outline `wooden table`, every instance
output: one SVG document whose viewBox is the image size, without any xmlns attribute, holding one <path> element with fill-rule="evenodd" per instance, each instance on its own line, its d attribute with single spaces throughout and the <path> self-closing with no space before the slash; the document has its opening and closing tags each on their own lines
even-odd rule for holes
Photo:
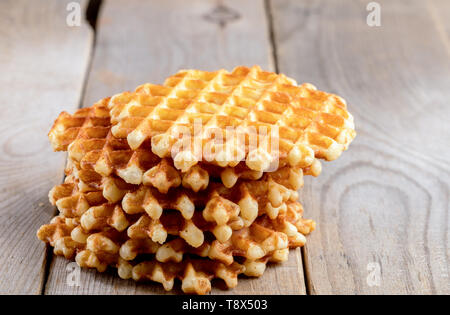
<svg viewBox="0 0 450 315">
<path fill-rule="evenodd" d="M 320 178 L 307 178 L 300 195 L 308 218 L 316 219 L 318 228 L 309 238 L 305 249 L 292 251 L 288 263 L 269 268 L 261 279 L 242 279 L 236 289 L 229 291 L 214 289 L 212 294 L 450 294 L 449 226 L 450 144 L 450 1 L 393 0 L 379 1 L 381 12 L 381 26 L 370 27 L 366 22 L 368 0 L 316 1 L 277 0 L 183 1 L 103 0 L 101 4 L 95 30 L 82 16 L 80 26 L 70 27 L 66 23 L 68 1 L 54 0 L 37 1 L 3 0 L 0 4 L 0 96 L 1 100 L 0 151 L 0 293 L 45 294 L 151 294 L 164 292 L 158 284 L 138 284 L 120 279 L 112 273 L 99 274 L 93 271 L 81 271 L 81 286 L 67 286 L 68 261 L 54 255 L 35 236 L 36 230 L 57 213 L 46 198 L 51 186 L 62 182 L 65 155 L 51 151 L 46 135 L 55 117 L 63 110 L 72 112 L 105 96 L 132 89 L 143 82 L 160 83 L 167 76 L 182 68 L 197 68 L 207 70 L 257 64 L 266 69 L 280 71 L 300 82 L 311 82 L 319 88 L 344 96 L 355 119 L 358 135 L 348 151 L 337 161 L 325 164 Z M 95 21 L 97 1 L 82 1 L 82 12 L 89 6 L 89 19 Z"/>
</svg>

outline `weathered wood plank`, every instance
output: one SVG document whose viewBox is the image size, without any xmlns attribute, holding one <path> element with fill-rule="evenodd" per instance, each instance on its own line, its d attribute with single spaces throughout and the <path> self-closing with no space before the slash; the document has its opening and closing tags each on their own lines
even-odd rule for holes
<svg viewBox="0 0 450 315">
<path fill-rule="evenodd" d="M 271 1 L 279 69 L 301 82 L 307 81 L 324 90 L 335 92 L 346 99 L 355 118 L 358 134 L 357 138 L 348 151 L 338 161 L 325 165 L 322 175 L 317 179 L 307 179 L 302 197 L 308 216 L 318 220 L 318 229 L 311 236 L 305 250 L 307 281 L 312 294 L 355 294 L 450 293 L 449 280 L 449 239 L 450 133 L 448 100 L 450 96 L 450 62 L 448 44 L 449 6 L 443 1 L 377 1 L 381 6 L 381 27 L 369 27 L 366 23 L 366 1 L 295 1 Z M 380 267 L 380 280 L 377 286 L 376 267 Z M 430 5 L 438 12 L 434 17 L 430 12 Z"/>
<path fill-rule="evenodd" d="M 143 82 L 162 82 L 170 74 L 181 69 L 192 68 L 211 70 L 222 68 L 231 69 L 238 65 L 250 65 L 259 64 L 267 68 L 273 67 L 269 44 L 268 26 L 266 22 L 263 1 L 211 1 L 197 0 L 186 2 L 181 0 L 161 1 L 138 1 L 108 0 L 103 3 L 101 15 L 98 24 L 98 33 L 93 68 L 89 76 L 84 104 L 87 106 L 101 98 L 121 91 L 132 90 Z"/>
<path fill-rule="evenodd" d="M 92 33 L 87 25 L 72 28 L 66 25 L 66 1 L 52 0 L 41 2 L 13 0 L 0 2 L 0 83 L 0 96 L 3 101 L 0 130 L 0 294 L 37 294 L 41 293 L 45 275 L 46 252 L 45 245 L 36 238 L 36 232 L 39 226 L 48 222 L 54 213 L 54 209 L 48 202 L 47 194 L 51 187 L 62 180 L 64 160 L 63 155 L 53 153 L 47 139 L 46 135 L 58 113 L 64 109 L 73 110 L 78 106 L 92 43 Z"/>
<path fill-rule="evenodd" d="M 259 64 L 266 69 L 272 69 L 271 52 L 263 1 L 214 1 L 198 0 L 186 2 L 181 0 L 161 1 L 135 1 L 103 1 L 98 24 L 97 45 L 87 86 L 84 104 L 88 106 L 100 98 L 126 90 L 133 90 L 137 85 L 147 82 L 161 83 L 165 77 L 183 68 L 195 68 L 207 70 L 226 68 L 231 70 L 234 66 Z M 100 274 L 93 271 L 81 271 L 80 287 L 68 287 L 66 283 L 68 261 L 57 257 L 52 263 L 46 294 L 140 294 L 165 293 L 159 284 L 137 284 L 132 281 L 120 280 L 114 272 L 107 274 Z M 290 261 L 279 266 L 269 268 L 261 279 L 242 279 L 235 290 L 214 289 L 212 293 L 264 294 L 262 293 L 301 294 L 305 291 L 300 251 L 292 251 Z"/>
</svg>

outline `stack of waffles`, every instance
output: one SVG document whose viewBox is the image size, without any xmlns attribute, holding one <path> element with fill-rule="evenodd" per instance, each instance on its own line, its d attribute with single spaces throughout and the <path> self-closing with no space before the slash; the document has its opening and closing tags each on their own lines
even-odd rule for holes
<svg viewBox="0 0 450 315">
<path fill-rule="evenodd" d="M 297 85 L 295 81 L 281 74 L 262 71 L 257 65 L 251 68 L 239 67 L 230 72 L 223 70 L 212 72 L 193 70 L 181 71 L 167 79 L 163 85 L 145 84 L 132 91 L 101 100 L 89 108 L 82 108 L 72 115 L 64 112 L 57 118 L 49 134 L 50 141 L 55 151 L 68 151 L 65 183 L 55 186 L 49 193 L 50 202 L 58 208 L 59 214 L 48 224 L 41 227 L 37 234 L 38 238 L 54 247 L 54 253 L 76 261 L 81 267 L 94 268 L 101 272 L 110 267 L 116 268 L 120 278 L 160 282 L 167 291 L 173 289 L 175 279 L 181 280 L 181 289 L 186 293 L 207 294 L 211 289 L 211 279 L 222 279 L 229 288 L 236 287 L 239 274 L 256 277 L 262 276 L 268 262 L 282 262 L 288 259 L 289 249 L 305 245 L 307 235 L 316 228 L 314 221 L 303 218 L 303 208 L 298 199 L 298 189 L 302 188 L 304 175 L 318 176 L 321 171 L 320 159 L 334 160 L 346 149 L 355 136 L 353 118 L 347 111 L 345 102 L 338 96 L 319 91 L 309 84 Z"/>
</svg>

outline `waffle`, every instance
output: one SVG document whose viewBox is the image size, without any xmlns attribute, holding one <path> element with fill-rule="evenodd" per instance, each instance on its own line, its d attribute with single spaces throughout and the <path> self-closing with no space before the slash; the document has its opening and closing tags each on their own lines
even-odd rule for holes
<svg viewBox="0 0 450 315">
<path fill-rule="evenodd" d="M 178 210 L 187 223 L 193 216 L 195 208 L 203 209 L 202 216 L 206 222 L 215 223 L 211 227 L 214 234 L 220 241 L 224 242 L 229 239 L 232 229 L 239 229 L 245 226 L 249 226 L 259 214 L 267 214 L 271 218 L 276 218 L 279 212 L 284 210 L 286 201 L 294 201 L 299 197 L 297 192 L 275 182 L 271 177 L 264 180 L 248 182 L 244 181 L 232 188 L 228 188 L 218 183 L 211 183 L 206 190 L 199 193 L 191 193 L 183 188 L 171 190 L 168 194 L 161 194 L 155 189 L 143 186 L 137 190 L 126 194 L 122 201 L 123 210 L 130 214 L 142 213 L 146 212 L 156 223 L 165 209 L 173 209 Z"/>
<path fill-rule="evenodd" d="M 297 191 L 288 188 L 276 182 L 270 178 L 258 181 L 244 181 L 232 188 L 227 188 L 223 185 L 219 183 L 211 183 L 208 188 L 200 193 L 193 193 L 183 188 L 173 189 L 166 194 L 159 193 L 156 189 L 144 186 L 140 186 L 137 190 L 127 193 L 122 200 L 122 206 L 127 213 L 140 213 L 146 211 L 152 218 L 157 219 L 161 214 L 163 209 L 175 209 L 180 211 L 186 219 L 191 218 L 195 208 L 204 208 L 206 213 L 211 213 L 211 217 L 219 224 L 227 219 L 219 219 L 221 212 L 213 213 L 217 207 L 223 208 L 226 213 L 230 213 L 236 210 L 248 225 L 255 219 L 258 214 L 267 213 L 274 219 L 277 215 L 277 211 L 287 200 L 295 200 L 299 197 Z"/>
<path fill-rule="evenodd" d="M 120 259 L 118 265 L 118 272 L 120 277 L 124 279 L 128 279 L 132 278 L 136 281 L 154 281 L 162 284 L 165 290 L 170 291 L 173 287 L 175 278 L 181 280 L 181 287 L 184 292 L 190 294 L 206 294 L 211 291 L 211 280 L 215 278 L 223 280 L 228 288 L 234 288 L 238 282 L 238 276 L 241 274 L 252 277 L 260 277 L 264 272 L 268 262 L 278 262 L 277 257 L 268 257 L 254 261 L 245 260 L 243 264 L 234 263 L 228 266 L 216 261 L 186 259 L 179 263 L 170 262 L 166 263 L 161 263 L 157 261 L 147 261 L 135 264 Z"/>
<path fill-rule="evenodd" d="M 273 220 L 264 215 L 260 217 L 250 226 L 233 232 L 229 240 L 223 243 L 217 240 L 206 239 L 198 248 L 193 247 L 181 238 L 170 240 L 161 245 L 153 241 L 147 233 L 142 233 L 142 229 L 136 232 L 134 231 L 132 226 L 128 231 L 128 236 L 131 238 L 123 244 L 120 250 L 120 257 L 126 260 L 132 260 L 142 254 L 155 254 L 158 261 L 163 262 L 171 261 L 178 262 L 182 261 L 184 253 L 193 254 L 203 257 L 208 257 L 213 260 L 217 260 L 227 265 L 233 264 L 234 256 L 244 257 L 249 260 L 256 260 L 271 256 L 279 262 L 287 260 L 287 249 L 305 245 L 306 240 L 304 236 L 310 233 L 315 227 L 315 223 L 310 220 L 306 220 L 302 218 L 303 209 L 300 204 L 291 202 L 286 213 Z M 171 218 L 173 223 L 177 221 Z"/>
<path fill-rule="evenodd" d="M 238 230 L 251 225 L 258 215 L 267 214 L 272 220 L 286 210 L 286 202 L 296 200 L 298 196 L 296 191 L 290 190 L 272 180 L 249 182 L 244 182 L 229 189 L 218 183 L 210 184 L 206 192 L 194 193 L 182 188 L 173 189 L 167 194 L 162 194 L 155 188 L 141 186 L 137 189 L 126 193 L 123 198 L 121 203 L 113 203 L 104 198 L 105 192 L 96 191 L 80 192 L 76 177 L 67 177 L 65 183 L 54 187 L 49 194 L 50 202 L 55 205 L 62 214 L 69 218 L 81 218 L 81 226 L 88 231 L 103 229 L 106 225 L 122 232 L 131 224 L 126 216 L 145 214 L 130 227 L 129 233 L 140 233 L 148 236 L 155 242 L 164 243 L 169 235 L 178 235 L 187 241 L 190 246 L 198 247 L 204 243 L 204 231 L 212 232 L 220 242 L 228 242 L 233 230 Z M 114 193 L 105 193 L 111 196 Z M 195 211 L 196 208 L 203 211 Z"/>
<path fill-rule="evenodd" d="M 140 186 L 129 184 L 119 177 L 113 175 L 104 177 L 92 170 L 86 169 L 79 170 L 69 163 L 66 169 L 66 174 L 70 178 L 75 178 L 80 192 L 92 192 L 102 190 L 104 198 L 111 202 L 116 202 L 122 199 L 128 192 L 135 191 Z M 303 170 L 285 167 L 271 173 L 266 173 L 258 181 L 262 183 L 271 183 L 268 185 L 272 204 L 276 206 L 281 203 L 275 200 L 275 196 L 280 194 L 282 190 L 296 191 L 303 186 Z M 202 196 L 211 192 L 219 187 L 224 190 L 239 192 L 239 188 L 250 183 L 255 183 L 256 181 L 241 180 L 239 185 L 234 183 L 230 185 L 221 184 L 214 182 L 210 185 L 214 188 L 208 187 L 209 181 L 205 183 L 200 194 Z M 186 186 L 191 190 L 197 192 L 191 185 L 183 185 L 171 189 L 174 191 L 183 191 Z M 156 188 L 160 194 L 170 194 L 171 192 L 160 189 L 164 185 L 158 185 L 159 189 Z M 197 177 L 189 179 L 190 182 L 198 184 L 200 183 Z M 154 185 L 146 185 L 151 191 Z M 190 194 L 192 197 L 196 194 Z"/>
<path fill-rule="evenodd" d="M 82 108 L 72 115 L 62 112 L 56 120 L 48 135 L 54 151 L 68 151 L 70 165 L 87 172 L 91 182 L 101 180 L 101 177 L 109 177 L 113 174 L 122 179 L 127 183 L 138 185 L 144 181 L 149 185 L 156 187 L 162 192 L 167 192 L 171 186 L 179 186 L 181 182 L 180 174 L 164 160 L 162 160 L 149 150 L 131 150 L 125 140 L 114 138 L 111 133 L 110 119 L 106 105 L 109 99 L 103 99 L 90 108 Z"/>
<path fill-rule="evenodd" d="M 208 188 L 198 193 L 193 192 L 180 186 L 172 189 L 167 193 L 162 193 L 157 189 L 145 186 L 128 185 L 118 177 L 102 177 L 94 172 L 85 170 L 72 172 L 66 179 L 66 184 L 58 188 L 58 186 L 50 192 L 50 201 L 55 204 L 69 217 L 68 210 L 81 214 L 86 210 L 90 199 L 97 198 L 90 203 L 96 206 L 106 200 L 113 203 L 123 199 L 122 206 L 129 213 L 140 213 L 146 211 L 153 219 L 158 219 L 164 209 L 179 209 L 188 220 L 192 215 L 194 208 L 208 208 L 213 199 L 231 207 L 240 209 L 240 214 L 247 226 L 254 220 L 258 214 L 267 213 L 271 218 L 275 218 L 286 200 L 296 200 L 298 196 L 296 190 L 303 186 L 302 170 L 298 172 L 290 168 L 284 168 L 272 173 L 265 173 L 259 181 L 242 181 L 231 188 L 219 183 L 211 183 Z M 81 205 L 76 204 L 78 200 L 84 201 Z M 102 190 L 103 198 L 101 198 L 98 190 Z M 84 198 L 79 199 L 81 193 L 85 193 Z M 57 199 L 63 199 L 57 203 Z"/>
<path fill-rule="evenodd" d="M 196 192 L 205 189 L 208 185 L 211 178 L 220 178 L 224 185 L 230 188 L 240 179 L 253 180 L 259 179 L 263 176 L 262 172 L 251 170 L 242 162 L 233 167 L 224 168 L 210 164 L 200 163 L 185 172 L 181 172 L 174 168 L 172 159 L 162 159 L 147 149 L 130 150 L 126 139 L 119 139 L 112 136 L 109 114 L 106 105 L 109 99 L 105 98 L 89 108 L 82 108 L 72 115 L 62 112 L 56 120 L 49 133 L 49 138 L 54 151 L 69 151 L 69 169 L 72 171 L 76 170 L 82 173 L 79 177 L 83 177 L 82 183 L 87 187 L 98 189 L 102 184 L 103 178 L 115 178 L 110 182 L 126 188 L 125 184 L 136 185 L 142 184 L 156 188 L 162 193 L 166 193 L 170 188 L 177 187 L 181 185 Z M 302 169 L 296 167 L 295 172 L 316 176 L 321 173 L 321 164 L 317 161 L 311 165 Z M 118 181 L 119 177 L 124 182 Z"/>
<path fill-rule="evenodd" d="M 238 231 L 227 244 L 221 244 L 216 241 L 206 243 L 200 248 L 193 248 L 178 238 L 161 245 L 148 239 L 128 238 L 125 231 L 121 232 L 108 227 L 96 232 L 86 232 L 80 224 L 80 220 L 73 218 L 67 218 L 62 215 L 56 217 L 48 224 L 41 227 L 37 233 L 38 238 L 48 243 L 54 247 L 54 253 L 76 261 L 81 267 L 94 268 L 101 272 L 105 271 L 108 266 L 117 267 L 119 276 L 125 279 L 132 278 L 137 281 L 144 280 L 150 280 L 160 282 L 166 290 L 172 290 L 174 278 L 182 280 L 182 288 L 185 293 L 205 294 L 211 290 L 210 280 L 214 278 L 222 278 L 229 288 L 235 287 L 237 283 L 237 276 L 242 273 L 251 276 L 261 276 L 268 261 L 281 262 L 287 260 L 288 247 L 295 247 L 304 245 L 304 237 L 299 232 L 298 226 L 313 229 L 314 225 L 304 220 L 300 220 L 302 213 L 301 207 L 293 207 L 286 215 L 275 220 L 271 220 L 266 217 L 261 217 L 251 228 Z M 138 255 L 154 254 L 155 259 L 140 262 L 134 258 Z M 242 266 L 234 261 L 234 256 L 241 256 L 245 258 Z M 211 259 L 192 258 L 191 253 L 195 256 L 207 257 Z"/>
<path fill-rule="evenodd" d="M 132 185 L 127 183 L 120 177 L 113 175 L 104 177 L 93 170 L 86 168 L 80 170 L 69 160 L 66 170 L 66 175 L 76 177 L 78 184 L 79 191 L 85 192 L 102 190 L 105 198 L 111 202 L 118 202 L 126 193 L 137 189 L 139 185 Z M 276 183 L 285 187 L 291 190 L 299 190 L 303 185 L 303 170 L 298 168 L 284 167 L 272 173 L 265 173 L 262 177 L 258 178 L 259 181 Z M 195 192 L 202 190 L 208 191 L 209 179 L 207 174 L 205 178 L 206 182 L 202 182 L 202 178 L 193 174 L 186 174 L 183 178 L 183 187 L 190 189 Z M 144 185 L 150 187 L 155 187 L 160 193 L 167 194 L 170 189 L 160 189 L 163 187 L 169 187 L 176 188 L 182 185 L 178 186 L 164 183 L 170 183 L 163 178 L 168 178 L 163 176 L 159 185 L 149 184 L 151 185 L 145 185 L 146 181 L 144 181 Z M 233 188 L 236 184 L 237 179 L 235 176 L 233 182 L 222 181 L 224 188 Z M 248 180 L 244 180 L 248 182 L 255 182 Z M 202 188 L 197 190 L 201 184 Z M 245 182 L 242 178 L 240 181 Z M 164 159 L 162 163 L 166 163 Z M 223 173 L 227 173 L 226 169 Z M 217 183 L 213 184 L 217 187 Z"/>
<path fill-rule="evenodd" d="M 172 289 L 175 277 L 182 281 L 182 290 L 187 293 L 205 294 L 211 290 L 210 280 L 214 278 L 222 278 L 230 288 L 237 286 L 237 275 L 244 272 L 244 267 L 236 263 L 228 266 L 216 261 L 211 261 L 185 258 L 182 262 L 172 262 L 162 263 L 155 260 L 137 263 L 125 261 L 119 255 L 120 243 L 124 242 L 124 234 L 113 230 L 107 230 L 91 234 L 83 233 L 79 226 L 74 224 L 74 220 L 58 216 L 53 219 L 50 224 L 42 226 L 37 233 L 38 237 L 54 247 L 54 253 L 76 261 L 80 267 L 93 268 L 100 272 L 104 272 L 109 265 L 118 268 L 119 276 L 125 279 L 132 278 L 136 280 L 151 280 L 161 283 L 167 291 Z"/>
<path fill-rule="evenodd" d="M 66 178 L 65 183 L 70 182 L 74 183 L 74 187 L 80 192 L 85 193 L 94 192 L 101 193 L 105 199 L 112 203 L 121 201 L 126 193 L 137 189 L 138 185 L 127 184 L 122 178 L 113 175 L 111 176 L 104 177 L 91 170 L 79 170 L 70 165 L 71 163 L 69 162 L 66 169 Z"/>
<path fill-rule="evenodd" d="M 213 278 L 222 279 L 228 288 L 234 288 L 238 282 L 238 275 L 244 272 L 244 267 L 236 263 L 232 265 L 228 266 L 218 262 L 198 259 L 186 259 L 179 263 L 167 262 L 169 263 L 162 263 L 155 261 L 147 261 L 134 265 L 122 260 L 118 263 L 118 272 L 120 277 L 124 279 L 132 278 L 136 281 L 152 281 L 161 283 L 166 291 L 172 290 L 175 278 L 181 280 L 181 287 L 184 292 L 190 294 L 199 294 L 204 295 L 211 291 L 211 281 Z"/>
<path fill-rule="evenodd" d="M 237 215 L 236 206 L 225 212 L 225 217 L 221 219 L 211 205 L 206 208 L 209 213 L 206 217 L 202 211 L 194 211 L 194 204 L 189 205 L 190 199 L 185 195 L 154 195 L 159 193 L 153 192 L 152 198 L 167 210 L 159 213 L 152 218 L 147 214 L 152 213 L 144 202 L 135 198 L 150 199 L 142 195 L 143 189 L 138 190 L 136 194 L 130 197 L 131 193 L 124 200 L 123 205 L 125 212 L 119 204 L 108 203 L 104 198 L 92 198 L 91 195 L 99 192 L 80 193 L 75 183 L 68 180 L 63 184 L 55 186 L 49 194 L 51 203 L 57 206 L 63 216 L 69 219 L 78 220 L 80 225 L 84 230 L 89 232 L 112 228 L 119 232 L 127 230 L 127 236 L 134 241 L 127 243 L 132 248 L 154 248 L 153 243 L 160 243 L 173 252 L 180 252 L 180 244 L 175 242 L 173 247 L 166 243 L 168 235 L 179 235 L 191 250 L 184 249 L 191 252 L 195 249 L 196 254 L 205 248 L 205 231 L 211 231 L 218 240 L 211 245 L 218 258 L 219 246 L 228 252 L 242 251 L 242 247 L 236 248 L 237 241 L 244 236 L 261 235 L 268 225 L 260 215 L 250 226 L 245 227 L 242 219 Z M 304 243 L 304 235 L 308 235 L 312 228 L 312 221 L 300 219 L 303 211 L 299 202 L 289 201 L 280 209 L 284 212 L 272 218 L 266 213 L 266 218 L 272 220 L 272 225 L 268 227 L 274 231 L 283 232 L 289 237 L 293 237 L 297 242 Z M 256 249 L 248 248 L 248 252 L 256 252 L 268 254 L 264 247 Z M 122 258 L 133 257 L 133 250 L 124 251 L 131 253 Z M 281 218 L 286 221 L 274 225 Z M 180 212 L 168 210 L 173 208 L 178 208 Z M 288 212 L 290 222 L 284 219 Z M 212 198 L 212 204 L 217 205 L 217 201 Z M 293 229 L 293 224 L 297 224 L 297 230 Z M 248 257 L 255 259 L 255 254 Z M 282 243 L 279 237 L 277 243 Z M 147 208 L 148 212 L 144 210 L 143 206 Z"/>
<path fill-rule="evenodd" d="M 228 265 L 232 263 L 234 256 L 241 256 L 251 260 L 256 260 L 278 252 L 278 256 L 282 255 L 283 251 L 289 247 L 303 246 L 306 241 L 304 236 L 310 233 L 315 227 L 315 222 L 303 219 L 303 208 L 299 202 L 289 202 L 284 213 L 280 214 L 276 219 L 270 219 L 267 215 L 259 216 L 251 226 L 235 230 L 229 239 L 223 242 L 209 238 L 204 239 L 203 231 L 207 231 L 210 224 L 203 219 L 200 212 L 196 212 L 191 222 L 192 226 L 186 228 L 187 222 L 178 212 L 166 212 L 156 223 L 145 214 L 138 216 L 125 216 L 118 205 L 107 204 L 90 208 L 79 218 L 68 218 L 61 214 L 48 225 L 42 227 L 38 233 L 40 239 L 49 243 L 57 249 L 54 241 L 69 235 L 82 244 L 88 235 L 106 231 L 110 233 L 123 234 L 121 238 L 127 240 L 120 246 L 120 256 L 126 260 L 132 260 L 141 254 L 156 254 L 156 258 L 161 262 L 173 261 L 177 262 L 181 261 L 183 253 L 188 253 L 221 261 Z M 198 235 L 189 231 L 190 227 L 200 232 L 201 242 L 197 242 L 194 236 Z M 154 241 L 154 236 L 162 233 L 166 234 L 161 242 Z M 170 239 L 166 241 L 167 233 L 181 236 L 181 238 Z"/>
<path fill-rule="evenodd" d="M 143 147 L 148 148 L 148 140 L 151 140 L 151 150 L 161 158 L 172 157 L 176 168 L 186 172 L 200 161 L 224 167 L 233 167 L 243 160 L 249 169 L 260 172 L 286 165 L 305 167 L 312 166 L 316 158 L 334 160 L 346 149 L 355 136 L 353 118 L 347 110 L 345 101 L 338 96 L 319 91 L 310 84 L 297 85 L 295 81 L 283 75 L 262 71 L 257 65 L 251 68 L 237 67 L 230 73 L 224 70 L 209 72 L 194 70 L 183 70 L 168 78 L 163 85 L 145 84 L 137 88 L 133 93 L 127 92 L 113 96 L 108 105 L 110 109 L 113 135 L 118 138 L 126 138 L 131 148 L 135 150 Z M 196 130 L 194 124 L 201 125 Z M 236 128 L 232 132 L 229 127 Z"/>
<path fill-rule="evenodd" d="M 67 177 L 64 184 L 57 185 L 50 190 L 49 195 L 49 200 L 51 204 L 57 206 L 57 207 L 61 214 L 68 218 L 74 218 L 79 217 L 91 207 L 100 205 L 106 203 L 107 201 L 103 196 L 102 191 L 97 191 L 81 192 L 72 177 Z"/>
</svg>

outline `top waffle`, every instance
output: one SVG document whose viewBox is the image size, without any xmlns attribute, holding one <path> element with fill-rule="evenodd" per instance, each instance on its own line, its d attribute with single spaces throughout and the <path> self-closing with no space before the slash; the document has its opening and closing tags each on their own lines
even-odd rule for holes
<svg viewBox="0 0 450 315">
<path fill-rule="evenodd" d="M 347 110 L 345 101 L 338 96 L 319 91 L 310 84 L 297 85 L 295 81 L 281 74 L 262 71 L 257 65 L 251 68 L 237 67 L 230 73 L 224 70 L 213 72 L 190 70 L 181 71 L 167 79 L 163 85 L 145 84 L 137 88 L 135 92 L 126 92 L 112 97 L 109 103 L 113 135 L 118 138 L 125 138 L 132 149 L 148 146 L 145 141 L 151 139 L 151 150 L 161 158 L 172 157 L 176 168 L 186 171 L 199 162 L 217 165 L 221 167 L 233 167 L 244 161 L 248 168 L 255 171 L 273 171 L 279 167 L 287 165 L 305 168 L 312 165 L 316 158 L 334 160 L 346 149 L 355 136 L 353 118 Z"/>
<path fill-rule="evenodd" d="M 135 150 L 130 149 L 126 139 L 113 137 L 111 130 L 111 120 L 107 106 L 110 98 L 106 98 L 87 108 L 80 109 L 72 115 L 64 112 L 59 115 L 49 133 L 50 141 L 55 151 L 67 150 L 69 154 L 69 164 L 73 170 L 77 170 L 83 183 L 98 188 L 103 181 L 111 182 L 114 177 L 123 179 L 127 184 L 153 186 L 163 193 L 167 193 L 170 188 L 182 185 L 195 191 L 206 189 L 211 178 L 220 178 L 224 185 L 229 188 L 235 185 L 238 179 L 249 180 L 259 180 L 264 173 L 249 169 L 243 162 L 233 167 L 223 168 L 215 165 L 202 163 L 190 168 L 186 173 L 174 168 L 172 159 L 162 159 L 150 150 L 141 147 Z M 307 174 L 317 176 L 321 170 L 321 163 L 317 161 L 305 169 L 285 167 L 290 169 L 298 175 Z M 121 182 L 114 180 L 116 184 Z"/>
</svg>

